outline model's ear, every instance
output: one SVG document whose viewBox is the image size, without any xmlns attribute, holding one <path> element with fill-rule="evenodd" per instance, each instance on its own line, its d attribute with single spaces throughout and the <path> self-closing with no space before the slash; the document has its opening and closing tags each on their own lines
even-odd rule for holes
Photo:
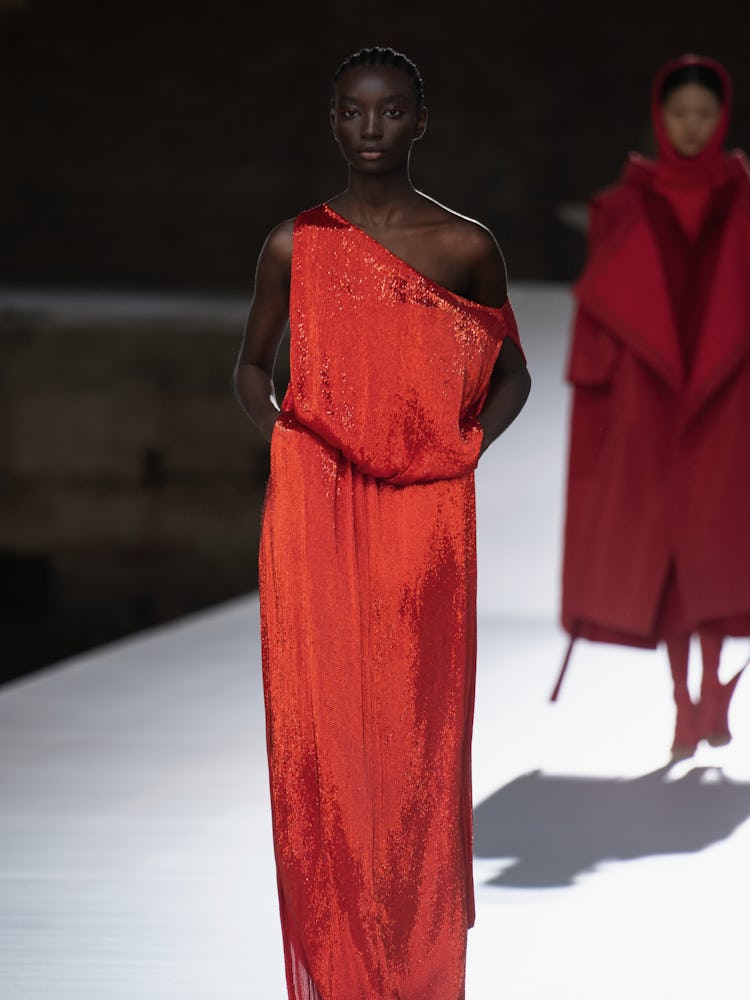
<svg viewBox="0 0 750 1000">
<path fill-rule="evenodd" d="M 424 135 L 426 131 L 428 119 L 428 112 L 426 107 L 423 107 L 419 113 L 414 136 L 415 140 L 421 139 Z"/>
</svg>

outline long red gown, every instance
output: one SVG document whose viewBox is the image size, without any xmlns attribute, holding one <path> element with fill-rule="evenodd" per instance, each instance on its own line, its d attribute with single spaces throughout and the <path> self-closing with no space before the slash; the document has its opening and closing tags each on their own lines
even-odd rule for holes
<svg viewBox="0 0 750 1000">
<path fill-rule="evenodd" d="M 325 204 L 300 215 L 295 222 L 290 312 L 292 377 L 271 442 L 271 473 L 264 512 L 260 564 L 261 621 L 273 826 L 289 998 L 295 1000 L 459 1000 L 464 996 L 466 932 L 473 922 L 470 750 L 474 692 L 476 572 L 474 474 L 483 435 L 477 419 L 504 336 L 518 337 L 509 303 L 499 310 L 471 302 L 426 278 Z"/>
</svg>

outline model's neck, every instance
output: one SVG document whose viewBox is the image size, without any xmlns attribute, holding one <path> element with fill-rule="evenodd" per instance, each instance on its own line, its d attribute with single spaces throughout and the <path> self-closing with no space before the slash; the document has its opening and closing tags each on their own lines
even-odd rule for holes
<svg viewBox="0 0 750 1000">
<path fill-rule="evenodd" d="M 337 198 L 337 203 L 347 210 L 347 214 L 354 215 L 360 220 L 370 222 L 377 226 L 387 225 L 388 221 L 410 207 L 415 201 L 421 197 L 412 185 L 408 172 L 385 176 L 364 176 L 360 174 L 350 174 L 346 190 Z"/>
</svg>

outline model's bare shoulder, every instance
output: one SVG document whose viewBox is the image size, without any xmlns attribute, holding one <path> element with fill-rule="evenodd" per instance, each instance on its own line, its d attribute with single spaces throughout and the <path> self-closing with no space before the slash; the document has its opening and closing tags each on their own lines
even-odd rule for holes
<svg viewBox="0 0 750 1000">
<path fill-rule="evenodd" d="M 439 238 L 444 253 L 461 264 L 466 276 L 467 296 L 485 304 L 497 307 L 503 305 L 507 297 L 507 276 L 504 258 L 496 239 L 489 228 L 478 221 L 439 205 L 443 212 Z"/>
<path fill-rule="evenodd" d="M 468 260 L 477 262 L 502 261 L 502 255 L 498 243 L 490 229 L 480 222 L 460 215 L 455 224 L 455 239 L 457 244 L 463 248 Z"/>
<path fill-rule="evenodd" d="M 493 234 L 487 226 L 474 219 L 459 213 L 423 195 L 425 202 L 425 215 L 435 232 L 434 235 L 452 249 L 453 254 L 459 253 L 466 258 L 467 262 L 485 260 L 492 257 L 501 258 L 500 248 Z"/>
</svg>

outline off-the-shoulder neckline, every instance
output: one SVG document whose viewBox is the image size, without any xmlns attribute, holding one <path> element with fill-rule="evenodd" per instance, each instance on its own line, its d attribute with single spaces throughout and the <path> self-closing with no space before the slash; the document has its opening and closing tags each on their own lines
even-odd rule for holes
<svg viewBox="0 0 750 1000">
<path fill-rule="evenodd" d="M 501 307 L 492 306 L 470 299 L 441 284 L 418 270 L 402 258 L 397 255 L 360 226 L 341 215 L 325 201 L 320 207 L 336 220 L 348 226 L 361 234 L 394 261 L 430 286 L 462 303 L 475 308 L 486 310 L 494 314 L 502 314 L 508 303 L 508 298 Z"/>
</svg>

